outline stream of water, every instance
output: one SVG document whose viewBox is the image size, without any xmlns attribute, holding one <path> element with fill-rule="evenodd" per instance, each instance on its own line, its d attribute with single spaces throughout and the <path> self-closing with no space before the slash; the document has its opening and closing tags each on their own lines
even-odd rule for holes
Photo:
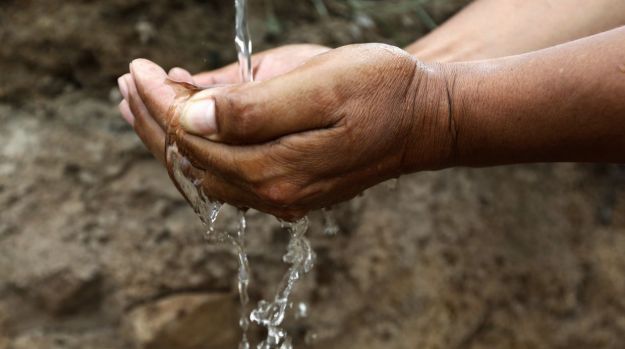
<svg viewBox="0 0 625 349">
<path fill-rule="evenodd" d="M 241 309 L 240 326 L 243 334 L 238 349 L 250 349 L 248 334 L 250 320 L 267 330 L 266 338 L 257 345 L 257 349 L 289 349 L 293 347 L 291 338 L 282 326 L 288 309 L 293 308 L 290 298 L 297 281 L 312 269 L 315 261 L 315 254 L 305 234 L 308 229 L 308 219 L 306 218 L 294 223 L 282 222 L 282 226 L 288 230 L 290 238 L 283 261 L 291 265 L 281 281 L 275 296 L 270 300 L 261 300 L 255 309 L 249 312 L 249 304 L 248 287 L 250 283 L 250 271 L 245 240 L 247 229 L 245 211 L 238 210 L 238 227 L 236 232 L 215 230 L 215 223 L 222 207 L 222 203 L 209 200 L 203 189 L 204 176 L 180 152 L 176 143 L 178 122 L 172 121 L 166 137 L 166 157 L 171 178 L 186 197 L 196 213 L 207 227 L 206 238 L 209 243 L 227 244 L 233 248 L 238 260 L 238 275 L 237 280 Z M 247 23 L 247 0 L 235 0 L 236 15 L 235 40 L 240 68 L 241 82 L 253 82 L 252 56 L 252 45 Z M 304 307 L 308 312 L 306 304 L 300 304 L 298 308 Z"/>
</svg>

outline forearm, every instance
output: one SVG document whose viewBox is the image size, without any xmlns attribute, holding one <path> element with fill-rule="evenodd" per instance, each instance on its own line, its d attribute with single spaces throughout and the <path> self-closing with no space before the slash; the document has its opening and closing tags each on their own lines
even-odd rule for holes
<svg viewBox="0 0 625 349">
<path fill-rule="evenodd" d="M 409 46 L 406 50 L 422 60 L 443 62 L 466 61 L 501 57 L 533 51 L 605 31 L 625 24 L 625 0 L 551 0 L 477 0 L 436 30 Z"/>
<path fill-rule="evenodd" d="M 625 27 L 551 48 L 518 56 L 481 62 L 449 64 L 448 82 L 450 99 L 450 116 L 453 121 L 454 141 L 450 165 L 473 166 L 487 166 L 528 162 L 625 162 Z"/>
</svg>

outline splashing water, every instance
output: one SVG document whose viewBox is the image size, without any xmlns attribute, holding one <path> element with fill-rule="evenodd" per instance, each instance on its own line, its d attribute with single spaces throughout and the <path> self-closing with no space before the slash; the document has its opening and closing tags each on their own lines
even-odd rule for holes
<svg viewBox="0 0 625 349">
<path fill-rule="evenodd" d="M 192 167 L 188 159 L 181 155 L 175 142 L 170 142 L 171 137 L 168 136 L 166 156 L 167 163 L 172 165 L 171 177 L 186 197 L 196 213 L 208 229 L 205 235 L 206 240 L 210 243 L 225 243 L 232 246 L 237 256 L 238 264 L 238 289 L 241 307 L 241 316 L 239 322 L 242 332 L 242 338 L 238 349 L 250 349 L 247 333 L 249 326 L 249 321 L 247 315 L 247 309 L 249 301 L 248 288 L 250 277 L 250 270 L 245 245 L 245 236 L 247 225 L 244 210 L 238 210 L 238 227 L 236 233 L 215 230 L 215 223 L 222 207 L 221 203 L 209 200 L 202 189 L 203 178 L 197 178 L 187 174 Z"/>
<path fill-rule="evenodd" d="M 232 246 L 238 258 L 238 288 L 241 306 L 241 317 L 239 323 L 242 330 L 242 338 L 238 349 L 250 349 L 250 343 L 247 335 L 250 322 L 247 316 L 247 308 L 249 303 L 248 290 L 250 279 L 250 272 L 245 243 L 245 237 L 247 226 L 244 210 L 238 210 L 238 228 L 236 233 L 216 230 L 214 226 L 223 204 L 208 199 L 202 188 L 203 177 L 194 177 L 193 172 L 193 165 L 179 151 L 176 143 L 168 135 L 167 142 L 166 160 L 171 166 L 171 178 L 186 197 L 196 213 L 207 227 L 206 238 L 209 243 L 225 243 Z M 267 337 L 256 348 L 261 349 L 293 349 L 292 339 L 281 326 L 284 320 L 289 304 L 289 299 L 294 289 L 296 282 L 313 269 L 316 256 L 309 241 L 305 237 L 309 224 L 308 217 L 294 223 L 282 222 L 282 226 L 288 229 L 290 236 L 286 254 L 282 258 L 284 262 L 291 265 L 280 282 L 277 293 L 272 301 L 261 300 L 250 315 L 250 319 L 255 323 L 267 329 Z M 304 304 L 299 304 L 298 312 L 308 314 L 308 307 Z"/>
<path fill-rule="evenodd" d="M 324 234 L 329 236 L 333 236 L 336 235 L 340 232 L 340 229 L 337 222 L 333 212 L 329 209 L 322 209 L 324 221 Z"/>
<path fill-rule="evenodd" d="M 284 319 L 289 302 L 289 298 L 297 281 L 304 275 L 312 270 L 316 256 L 309 242 L 304 235 L 308 229 L 309 223 L 307 217 L 295 223 L 291 223 L 283 222 L 283 226 L 287 227 L 290 233 L 290 240 L 287 248 L 287 252 L 283 257 L 283 261 L 291 265 L 281 282 L 274 300 L 271 302 L 263 300 L 259 302 L 257 307 L 251 314 L 251 320 L 258 324 L 267 328 L 267 338 L 256 347 L 259 349 L 271 349 L 276 348 L 285 349 L 292 348 L 292 341 L 284 329 L 280 327 Z"/>
<path fill-rule="evenodd" d="M 241 315 L 239 322 L 242 332 L 242 338 L 238 349 L 249 349 L 250 346 L 247 334 L 249 326 L 249 321 L 247 315 L 247 309 L 249 301 L 248 290 L 250 275 L 249 263 L 245 246 L 245 236 L 247 225 L 244 211 L 239 209 L 238 213 L 239 225 L 237 233 L 234 239 L 231 240 L 231 243 L 235 248 L 239 263 L 238 278 L 238 289 L 241 307 L 240 311 Z"/>
<path fill-rule="evenodd" d="M 297 280 L 310 271 L 314 265 L 315 255 L 308 240 L 304 236 L 308 228 L 308 219 L 305 218 L 295 223 L 282 223 L 289 229 L 291 236 L 283 261 L 292 265 L 283 278 L 273 302 L 261 300 L 255 310 L 250 315 L 251 320 L 267 329 L 267 338 L 258 345 L 257 349 L 271 349 L 275 348 L 286 349 L 292 348 L 292 340 L 284 329 L 280 328 L 285 316 L 289 299 Z M 236 17 L 235 34 L 235 45 L 237 49 L 241 78 L 242 82 L 253 82 L 252 58 L 252 44 L 247 23 L 247 0 L 235 0 Z M 241 247 L 239 255 L 245 257 L 244 244 L 242 240 L 237 244 Z M 247 329 L 247 319 L 245 319 L 245 326 L 241 325 L 244 331 Z M 244 224 L 244 216 L 242 215 L 242 223 Z M 242 340 L 241 347 L 245 346 Z"/>
<path fill-rule="evenodd" d="M 315 256 L 310 243 L 304 236 L 308 228 L 308 219 L 305 218 L 295 223 L 281 223 L 290 233 L 290 240 L 283 261 L 291 265 L 282 280 L 273 301 L 261 300 L 248 318 L 248 307 L 249 303 L 248 288 L 250 281 L 250 271 L 245 242 L 247 226 L 244 210 L 238 210 L 238 227 L 236 232 L 220 231 L 215 230 L 215 223 L 222 207 L 222 203 L 210 200 L 202 189 L 202 184 L 205 179 L 203 173 L 193 166 L 187 158 L 181 154 L 176 142 L 177 132 L 177 121 L 171 120 L 166 139 L 166 159 L 171 178 L 189 202 L 198 216 L 207 227 L 205 238 L 210 243 L 225 243 L 232 247 L 238 259 L 238 289 L 241 307 L 241 316 L 239 322 L 242 332 L 242 337 L 238 349 L 250 349 L 248 331 L 251 320 L 267 329 L 267 337 L 256 348 L 261 349 L 293 349 L 292 340 L 282 326 L 289 303 L 289 298 L 298 280 L 313 268 Z M 253 82 L 252 58 L 252 45 L 247 25 L 247 0 L 235 0 L 236 16 L 236 30 L 235 43 L 239 59 L 241 82 Z"/>
</svg>

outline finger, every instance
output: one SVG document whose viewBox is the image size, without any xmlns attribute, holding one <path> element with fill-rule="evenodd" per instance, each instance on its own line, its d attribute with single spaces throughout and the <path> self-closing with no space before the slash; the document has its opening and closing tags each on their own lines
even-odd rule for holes
<svg viewBox="0 0 625 349">
<path fill-rule="evenodd" d="M 168 161 L 175 161 L 175 164 L 168 164 L 169 173 L 177 188 L 189 203 L 193 206 L 198 205 L 196 195 L 192 192 L 188 192 L 188 190 L 194 191 L 194 186 L 200 185 L 199 189 L 210 201 L 227 202 L 232 205 L 238 207 L 248 207 L 249 203 L 254 201 L 247 199 L 249 195 L 212 171 L 207 171 L 197 167 L 192 164 L 187 157 L 181 154 L 182 158 L 175 158 L 169 159 L 169 155 L 167 155 Z M 192 187 L 179 182 L 174 168 L 177 167 L 186 180 L 193 182 Z"/>
<path fill-rule="evenodd" d="M 175 101 L 177 93 L 172 84 L 168 82 L 168 76 L 161 67 L 150 61 L 143 59 L 137 59 L 132 62 L 130 66 L 131 73 L 135 84 L 138 95 L 153 118 L 160 126 L 164 131 L 167 127 L 168 118 L 170 109 Z M 128 93 L 132 94 L 133 90 Z"/>
<path fill-rule="evenodd" d="M 283 158 L 281 149 L 275 149 L 281 145 L 241 146 L 232 146 L 220 143 L 215 143 L 193 135 L 187 135 L 177 139 L 177 143 L 194 166 L 214 175 L 230 183 L 248 195 L 244 205 L 290 220 L 301 217 L 310 209 L 308 204 L 300 204 L 300 201 L 314 195 L 319 187 L 307 187 L 308 180 L 308 172 L 301 173 L 288 164 L 274 159 Z"/>
<path fill-rule="evenodd" d="M 312 208 L 324 207 L 317 204 L 318 196 L 323 195 L 324 185 L 308 185 L 312 182 L 309 174 L 315 172 L 301 169 L 307 167 L 306 161 L 289 161 L 298 157 L 294 154 L 286 155 L 291 152 L 289 148 L 284 148 L 279 143 L 251 146 L 233 146 L 214 142 L 192 135 L 184 135 L 176 140 L 179 148 L 194 166 L 229 183 L 245 194 L 241 194 L 243 199 L 238 199 L 223 194 L 217 197 L 226 202 L 230 203 L 234 200 L 245 205 L 288 220 L 300 218 Z"/>
<path fill-rule="evenodd" d="M 129 104 L 127 100 L 123 100 L 119 105 L 119 108 L 120 112 L 125 120 L 132 126 L 134 126 L 135 118 L 131 110 L 130 109 Z"/>
<path fill-rule="evenodd" d="M 165 164 L 164 154 L 165 148 L 165 132 L 160 126 L 152 117 L 138 94 L 134 81 L 130 75 L 125 78 L 129 93 L 128 104 L 131 111 L 134 116 L 134 130 L 152 154 L 163 164 Z"/>
<path fill-rule="evenodd" d="M 236 62 L 223 67 L 207 72 L 196 74 L 194 77 L 195 82 L 200 86 L 211 87 L 217 85 L 230 85 L 243 82 L 242 79 L 240 67 L 238 62 Z M 268 50 L 252 55 L 252 69 L 254 78 L 258 80 L 263 80 L 267 77 L 258 76 L 258 70 L 266 56 L 272 52 L 272 50 Z"/>
<path fill-rule="evenodd" d="M 190 162 L 182 161 L 181 166 L 184 175 L 192 179 L 199 179 L 202 191 L 211 201 L 226 202 L 229 204 L 242 209 L 247 208 L 254 208 L 260 211 L 288 220 L 293 220 L 302 217 L 307 211 L 301 208 L 287 207 L 287 208 L 274 205 L 262 199 L 252 191 L 247 191 L 238 186 L 215 172 L 201 170 L 192 166 Z"/>
<path fill-rule="evenodd" d="M 287 221 L 294 221 L 303 217 L 309 210 L 296 207 L 283 207 L 272 205 L 267 201 L 254 195 L 250 192 L 243 191 L 238 187 L 220 179 L 221 178 L 213 176 L 210 179 L 205 177 L 202 185 L 206 192 L 211 192 L 214 197 L 219 198 L 218 201 L 227 203 L 240 209 L 244 209 L 253 208 L 264 213 L 268 214 Z"/>
<path fill-rule="evenodd" d="M 284 174 L 286 170 L 283 166 L 274 162 L 272 158 L 268 156 L 268 152 L 273 150 L 272 145 L 258 146 L 232 146 L 220 143 L 213 142 L 197 136 L 187 134 L 178 138 L 177 142 L 180 148 L 193 164 L 200 168 L 217 173 L 221 176 L 235 183 L 241 187 L 251 190 L 257 185 Z"/>
<path fill-rule="evenodd" d="M 210 89 L 199 92 L 186 102 L 181 110 L 180 123 L 186 131 L 214 141 L 235 144 L 250 144 L 266 142 L 290 134 L 332 126 L 341 119 L 341 114 L 334 111 L 339 108 L 332 105 L 335 99 L 331 96 L 336 91 L 327 91 L 319 84 L 315 84 L 315 72 L 309 69 L 302 71 L 298 70 L 271 80 L 228 87 Z"/>
<path fill-rule="evenodd" d="M 125 80 L 127 75 L 131 75 L 129 74 L 125 74 L 125 75 L 118 78 L 118 87 L 124 99 L 128 99 L 128 87 Z"/>
<path fill-rule="evenodd" d="M 239 63 L 235 62 L 224 67 L 208 72 L 200 73 L 195 75 L 194 79 L 199 86 L 210 87 L 217 85 L 229 85 L 243 82 Z M 266 59 L 274 54 L 279 56 L 282 54 L 286 54 L 285 47 L 281 47 L 254 54 L 252 57 L 252 67 L 254 80 L 261 81 L 269 79 L 275 76 L 275 71 L 280 71 L 282 74 L 295 68 L 298 64 L 277 62 L 275 69 L 266 69 Z M 293 46 L 289 51 L 289 57 L 293 57 L 292 62 L 300 62 L 304 59 L 297 55 L 303 50 L 297 50 Z M 285 69 L 285 66 L 290 67 Z"/>
<path fill-rule="evenodd" d="M 230 84 L 241 83 L 240 70 L 237 62 L 209 72 L 200 73 L 193 76 L 195 83 L 200 86 L 226 85 Z"/>
<path fill-rule="evenodd" d="M 178 67 L 175 67 L 170 70 L 168 74 L 169 78 L 175 81 L 179 81 L 184 82 L 191 84 L 195 84 L 195 82 L 192 75 L 186 70 L 182 68 Z"/>
</svg>

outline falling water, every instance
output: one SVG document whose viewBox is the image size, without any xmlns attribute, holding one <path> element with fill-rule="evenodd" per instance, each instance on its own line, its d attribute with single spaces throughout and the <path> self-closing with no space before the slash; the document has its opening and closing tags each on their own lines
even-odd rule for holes
<svg viewBox="0 0 625 349">
<path fill-rule="evenodd" d="M 244 211 L 239 210 L 239 227 L 237 235 L 233 242 L 239 261 L 238 288 L 241 306 L 241 317 L 239 322 L 242 332 L 242 339 L 239 346 L 240 349 L 247 349 L 250 347 L 247 335 L 249 324 L 249 320 L 247 315 L 247 311 L 249 300 L 248 292 L 249 278 L 250 274 L 247 254 L 245 246 L 246 222 Z M 237 52 L 240 70 L 240 78 L 243 83 L 253 81 L 252 60 L 251 56 L 252 52 L 252 43 L 247 23 L 247 0 L 235 0 L 235 44 Z"/>
<path fill-rule="evenodd" d="M 287 248 L 287 252 L 283 257 L 283 261 L 291 265 L 281 282 L 277 293 L 272 301 L 261 300 L 258 304 L 257 308 L 251 313 L 251 320 L 258 324 L 267 328 L 267 338 L 258 345 L 257 349 L 271 349 L 275 348 L 286 349 L 292 348 L 292 340 L 281 326 L 285 316 L 289 303 L 289 299 L 296 283 L 301 277 L 312 270 L 316 257 L 309 241 L 305 238 L 305 234 L 308 229 L 309 223 L 307 217 L 295 223 L 282 223 L 288 228 L 290 235 L 290 240 Z"/>
<path fill-rule="evenodd" d="M 235 43 L 238 55 L 238 58 L 240 69 L 241 82 L 249 82 L 253 81 L 252 59 L 251 60 L 252 50 L 252 43 L 247 22 L 247 0 L 235 0 L 235 8 L 236 12 L 235 25 Z"/>
<path fill-rule="evenodd" d="M 236 233 L 225 231 L 219 231 L 215 229 L 215 222 L 222 207 L 221 203 L 209 200 L 202 189 L 203 176 L 196 177 L 189 175 L 192 165 L 179 151 L 176 142 L 170 140 L 174 137 L 167 136 L 167 144 L 166 159 L 171 169 L 171 177 L 188 200 L 198 216 L 207 227 L 205 238 L 210 243 L 225 243 L 232 246 L 237 256 L 238 264 L 238 289 L 241 306 L 241 316 L 239 322 L 242 332 L 242 337 L 239 347 L 241 349 L 249 349 L 249 342 L 247 334 L 249 325 L 247 310 L 249 301 L 248 290 L 250 272 L 245 243 L 245 235 L 247 226 L 244 210 L 238 210 L 238 227 Z"/>
<path fill-rule="evenodd" d="M 331 236 L 337 235 L 340 231 L 340 229 L 337 222 L 333 212 L 332 213 L 331 209 L 326 208 L 322 210 L 323 214 L 324 222 L 324 234 Z"/>
<path fill-rule="evenodd" d="M 275 348 L 286 349 L 292 348 L 292 340 L 281 326 L 289 304 L 289 298 L 297 280 L 310 271 L 314 265 L 315 255 L 308 240 L 304 236 L 308 228 L 308 219 L 305 218 L 295 223 L 283 223 L 288 229 L 291 236 L 283 261 L 291 265 L 281 282 L 273 301 L 260 300 L 256 309 L 250 315 L 251 320 L 267 329 L 267 338 L 256 347 L 260 349 L 271 349 Z M 248 82 L 253 81 L 252 59 L 252 45 L 247 22 L 247 0 L 235 0 L 236 17 L 235 34 L 235 43 L 237 50 L 240 69 L 241 82 Z M 245 251 L 241 250 L 239 255 L 245 257 Z M 243 241 L 238 245 L 244 247 Z M 242 300 L 242 306 L 246 306 Z"/>
<path fill-rule="evenodd" d="M 172 116 L 166 139 L 166 159 L 171 178 L 189 202 L 198 216 L 207 227 L 206 238 L 210 243 L 225 243 L 233 247 L 238 259 L 238 289 L 241 306 L 241 315 L 239 323 L 242 330 L 242 337 L 239 349 L 249 349 L 248 328 L 251 320 L 267 329 L 267 337 L 256 347 L 260 349 L 292 349 L 292 340 L 281 326 L 289 305 L 289 299 L 297 281 L 312 269 L 315 259 L 315 255 L 308 240 L 304 236 L 308 228 L 308 219 L 306 218 L 294 223 L 283 222 L 283 227 L 287 228 L 290 234 L 290 240 L 283 261 L 291 265 L 280 283 L 277 293 L 272 301 L 261 300 L 248 318 L 248 286 L 250 282 L 250 271 L 245 242 L 247 224 L 244 210 L 238 210 L 238 227 L 236 232 L 221 231 L 215 230 L 215 222 L 222 207 L 221 203 L 209 199 L 203 190 L 204 173 L 193 166 L 187 158 L 181 154 L 176 142 L 178 123 Z M 239 59 L 241 82 L 253 82 L 252 59 L 251 61 L 252 46 L 247 25 L 247 0 L 235 0 L 236 16 L 236 31 L 235 42 Z M 298 308 L 301 313 L 302 304 Z"/>
</svg>

